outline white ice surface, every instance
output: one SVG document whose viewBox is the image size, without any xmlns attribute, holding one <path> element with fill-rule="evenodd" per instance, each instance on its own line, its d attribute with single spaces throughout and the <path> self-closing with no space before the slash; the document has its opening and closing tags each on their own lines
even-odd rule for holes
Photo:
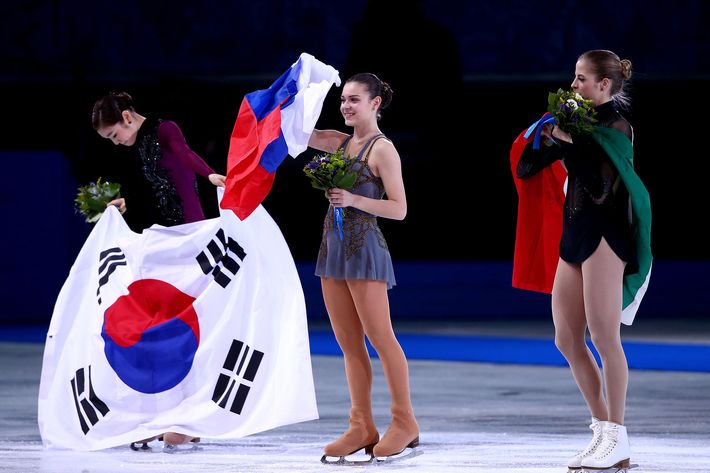
<svg viewBox="0 0 710 473">
<path fill-rule="evenodd" d="M 319 463 L 323 446 L 338 436 L 346 426 L 349 405 L 341 357 L 313 357 L 313 366 L 321 419 L 283 427 L 245 438 L 227 441 L 204 439 L 197 450 L 162 454 L 160 442 L 152 442 L 153 452 L 133 452 L 126 446 L 97 452 L 47 451 L 42 446 L 36 421 L 37 395 L 42 348 L 38 345 L 0 343 L 0 427 L 0 471 L 68 473 L 159 472 L 343 472 L 347 468 L 440 473 L 463 472 L 510 473 L 555 472 L 566 473 L 565 461 L 591 439 L 586 408 L 567 368 L 426 361 L 409 361 L 413 403 L 421 431 L 421 455 L 398 463 L 363 467 L 330 466 Z M 710 373 L 631 371 L 626 422 L 632 446 L 632 462 L 640 465 L 631 472 L 710 473 Z M 373 407 L 378 428 L 383 434 L 389 421 L 389 398 L 379 362 L 374 361 Z"/>
<path fill-rule="evenodd" d="M 511 435 L 506 434 L 427 432 L 421 435 L 423 455 L 391 464 L 360 467 L 334 466 L 324 465 L 319 462 L 323 445 L 330 441 L 331 437 L 310 435 L 304 439 L 295 437 L 292 433 L 280 434 L 276 431 L 233 441 L 206 441 L 196 450 L 183 450 L 172 454 L 162 453 L 160 442 L 153 442 L 153 452 L 134 452 L 125 447 L 96 452 L 47 451 L 36 442 L 5 442 L 0 445 L 0 471 L 70 473 L 141 472 L 343 472 L 350 468 L 361 469 L 449 473 L 458 472 L 530 473 L 545 472 L 566 472 L 564 466 L 569 452 L 573 452 L 586 442 L 586 437 Z M 634 462 L 641 466 L 633 472 L 709 472 L 710 468 L 710 449 L 707 441 L 683 439 L 653 438 L 638 436 L 633 439 Z"/>
</svg>

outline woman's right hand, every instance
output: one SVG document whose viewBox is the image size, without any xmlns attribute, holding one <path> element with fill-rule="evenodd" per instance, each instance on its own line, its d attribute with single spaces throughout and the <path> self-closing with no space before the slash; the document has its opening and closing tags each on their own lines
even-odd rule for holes
<svg viewBox="0 0 710 473">
<path fill-rule="evenodd" d="M 208 175 L 208 180 L 215 186 L 224 188 L 226 184 L 226 176 L 214 173 Z"/>
<path fill-rule="evenodd" d="M 542 134 L 545 136 L 550 137 L 554 139 L 571 143 L 573 142 L 571 135 L 565 132 L 555 125 L 546 124 L 543 129 Z"/>
<path fill-rule="evenodd" d="M 107 207 L 112 206 L 112 205 L 117 207 L 120 213 L 123 214 L 126 210 L 125 198 L 119 198 L 111 201 L 107 203 Z"/>
</svg>

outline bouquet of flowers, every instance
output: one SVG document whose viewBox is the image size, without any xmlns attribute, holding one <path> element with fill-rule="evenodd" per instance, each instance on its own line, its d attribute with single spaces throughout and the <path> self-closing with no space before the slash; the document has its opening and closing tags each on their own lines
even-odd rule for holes
<svg viewBox="0 0 710 473">
<path fill-rule="evenodd" d="M 108 202 L 120 197 L 120 183 L 101 182 L 101 177 L 96 182 L 92 182 L 88 185 L 84 186 L 78 188 L 78 193 L 75 199 L 75 208 L 77 212 L 83 215 L 87 223 L 94 223 L 99 220 L 101 216 L 106 209 Z"/>
<path fill-rule="evenodd" d="M 591 100 L 586 100 L 578 92 L 559 90 L 555 93 L 548 93 L 548 111 L 554 118 L 557 125 L 564 131 L 571 134 L 590 134 L 593 130 L 596 119 L 596 112 L 593 107 Z"/>
<path fill-rule="evenodd" d="M 335 153 L 328 153 L 314 157 L 303 169 L 306 176 L 310 178 L 312 186 L 317 189 L 326 190 L 333 188 L 349 189 L 354 185 L 357 175 L 349 169 L 355 161 L 357 157 L 343 157 L 343 148 L 339 148 Z"/>
<path fill-rule="evenodd" d="M 350 189 L 354 184 L 357 177 L 357 173 L 350 171 L 352 164 L 356 162 L 357 157 L 352 156 L 348 157 L 343 155 L 343 149 L 339 148 L 335 153 L 327 153 L 323 155 L 315 156 L 303 169 L 305 174 L 311 180 L 311 184 L 315 189 L 327 190 L 333 188 Z M 338 229 L 341 241 L 343 239 L 342 226 L 343 215 L 342 208 L 335 208 L 334 211 L 335 222 Z"/>
</svg>

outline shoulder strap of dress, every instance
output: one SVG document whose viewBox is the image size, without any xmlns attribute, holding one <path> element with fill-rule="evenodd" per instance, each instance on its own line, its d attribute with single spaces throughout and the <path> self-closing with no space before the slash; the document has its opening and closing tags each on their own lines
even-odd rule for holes
<svg viewBox="0 0 710 473">
<path fill-rule="evenodd" d="M 342 143 L 340 147 L 341 148 L 342 148 L 344 152 L 350 140 L 352 139 L 353 135 L 348 135 Z"/>
<path fill-rule="evenodd" d="M 358 156 L 358 159 L 363 159 L 364 162 L 367 163 L 369 158 L 369 154 L 372 147 L 377 140 L 386 136 L 381 132 L 380 134 L 373 136 L 363 147 Z M 364 153 L 364 159 L 362 158 Z"/>
</svg>

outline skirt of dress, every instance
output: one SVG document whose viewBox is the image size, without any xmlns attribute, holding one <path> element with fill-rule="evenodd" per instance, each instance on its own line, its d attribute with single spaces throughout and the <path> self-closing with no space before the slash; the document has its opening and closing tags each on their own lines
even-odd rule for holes
<svg viewBox="0 0 710 473">
<path fill-rule="evenodd" d="M 396 283 L 390 254 L 385 240 L 374 216 L 358 212 L 346 211 L 343 220 L 343 238 L 341 239 L 339 230 L 333 223 L 333 218 L 326 218 L 324 229 L 315 272 L 316 276 L 339 279 L 362 279 L 382 281 L 386 282 L 388 289 L 392 288 Z"/>
</svg>

